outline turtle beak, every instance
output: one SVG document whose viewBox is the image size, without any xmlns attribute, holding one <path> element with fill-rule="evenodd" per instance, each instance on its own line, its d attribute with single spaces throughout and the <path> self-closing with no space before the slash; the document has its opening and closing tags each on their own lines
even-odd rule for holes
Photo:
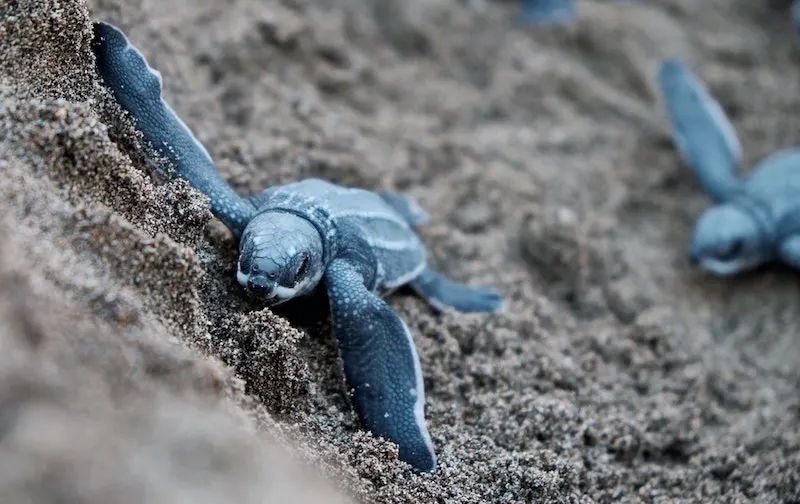
<svg viewBox="0 0 800 504">
<path fill-rule="evenodd" d="M 262 274 L 257 275 L 253 274 L 248 279 L 246 288 L 249 292 L 262 298 L 267 299 L 273 296 L 275 290 L 276 284 L 274 281 L 268 279 L 266 275 Z"/>
</svg>

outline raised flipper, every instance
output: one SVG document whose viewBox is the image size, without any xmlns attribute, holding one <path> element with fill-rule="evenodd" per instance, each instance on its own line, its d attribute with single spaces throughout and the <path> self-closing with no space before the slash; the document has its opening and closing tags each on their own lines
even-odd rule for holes
<svg viewBox="0 0 800 504">
<path fill-rule="evenodd" d="M 173 164 L 179 176 L 210 198 L 213 212 L 238 238 L 255 210 L 251 204 L 237 195 L 218 173 L 208 152 L 161 96 L 162 83 L 160 74 L 149 66 L 141 52 L 132 45 L 118 28 L 104 22 L 95 22 L 94 27 L 94 38 L 92 46 L 96 59 L 97 68 L 105 86 L 110 90 L 121 107 L 128 112 L 136 127 L 155 150 Z"/>
<path fill-rule="evenodd" d="M 429 216 L 426 211 L 413 201 L 401 194 L 387 191 L 377 192 L 380 197 L 406 220 L 412 227 L 419 227 L 424 225 L 429 221 Z"/>
<path fill-rule="evenodd" d="M 693 171 L 706 192 L 717 201 L 724 201 L 739 187 L 740 183 L 736 176 L 736 171 L 741 161 L 742 149 L 733 127 L 718 102 L 712 97 L 704 83 L 677 60 L 668 59 L 661 62 L 657 78 L 659 87 L 670 124 L 674 143 L 684 161 Z"/>
<path fill-rule="evenodd" d="M 576 10 L 574 0 L 522 0 L 519 12 L 517 18 L 518 23 L 524 24 L 545 25 L 556 25 L 568 23 L 574 19 L 576 15 Z"/>
<path fill-rule="evenodd" d="M 421 472 L 432 472 L 436 465 L 436 459 L 424 414 L 425 397 L 420 364 L 414 343 L 405 324 L 387 304 L 365 287 L 363 274 L 359 272 L 359 265 L 345 259 L 334 259 L 326 270 L 325 279 L 330 302 L 333 327 L 344 369 L 345 378 L 352 391 L 352 403 L 366 429 L 399 445 L 399 458 Z"/>
<path fill-rule="evenodd" d="M 454 281 L 426 267 L 421 274 L 410 283 L 411 288 L 422 297 L 435 309 L 442 311 L 449 307 L 464 313 L 496 312 L 502 311 L 504 304 L 503 297 L 491 289 L 480 287 L 472 287 Z"/>
</svg>

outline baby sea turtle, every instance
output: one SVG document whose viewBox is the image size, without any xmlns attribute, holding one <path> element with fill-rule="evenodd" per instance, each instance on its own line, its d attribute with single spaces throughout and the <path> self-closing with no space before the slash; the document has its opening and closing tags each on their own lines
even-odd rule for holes
<svg viewBox="0 0 800 504">
<path fill-rule="evenodd" d="M 658 84 L 670 123 L 673 141 L 683 160 L 695 174 L 706 193 L 714 199 L 716 205 L 705 210 L 696 224 L 690 246 L 690 259 L 711 274 L 727 276 L 751 269 L 769 261 L 778 260 L 800 269 L 800 148 L 791 148 L 771 155 L 757 163 L 743 179 L 737 178 L 736 171 L 742 159 L 742 149 L 733 127 L 720 105 L 711 95 L 705 84 L 680 62 L 673 59 L 665 59 L 660 65 L 657 75 Z"/>
<path fill-rule="evenodd" d="M 250 198 L 242 198 L 220 177 L 208 152 L 161 97 L 161 77 L 117 27 L 101 22 L 95 23 L 93 48 L 99 73 L 120 106 L 125 109 L 151 146 L 174 165 L 179 175 L 210 198 L 213 213 L 239 238 L 238 282 L 250 293 L 272 306 L 311 292 L 320 283 L 327 291 L 331 310 L 332 324 L 354 408 L 367 429 L 398 444 L 400 458 L 422 473 L 435 470 L 436 459 L 424 414 L 424 390 L 419 358 L 406 325 L 380 297 L 403 285 L 409 285 L 436 309 L 448 307 L 464 312 L 488 312 L 502 310 L 503 298 L 490 289 L 469 287 L 448 279 L 426 266 L 425 247 L 412 229 L 426 222 L 426 214 L 403 195 L 344 187 L 315 178 L 270 188 Z"/>
</svg>

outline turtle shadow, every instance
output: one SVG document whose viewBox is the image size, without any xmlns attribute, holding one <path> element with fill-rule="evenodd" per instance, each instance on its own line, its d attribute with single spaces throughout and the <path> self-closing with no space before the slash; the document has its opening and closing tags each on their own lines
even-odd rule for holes
<svg viewBox="0 0 800 504">
<path fill-rule="evenodd" d="M 269 307 L 275 314 L 285 319 L 293 326 L 312 334 L 320 332 L 321 326 L 330 326 L 330 313 L 328 296 L 324 289 L 317 288 L 306 296 L 291 299 L 281 304 Z M 262 303 L 257 304 L 267 306 Z"/>
<path fill-rule="evenodd" d="M 293 326 L 310 334 L 321 333 L 323 337 L 328 337 L 330 330 L 330 309 L 328 295 L 324 288 L 317 287 L 306 296 L 294 298 L 282 304 L 269 307 L 275 314 L 285 319 Z M 383 301 L 388 301 L 389 297 L 418 297 L 409 286 L 401 286 L 389 296 L 382 296 Z M 253 309 L 260 309 L 267 306 L 255 300 Z"/>
</svg>

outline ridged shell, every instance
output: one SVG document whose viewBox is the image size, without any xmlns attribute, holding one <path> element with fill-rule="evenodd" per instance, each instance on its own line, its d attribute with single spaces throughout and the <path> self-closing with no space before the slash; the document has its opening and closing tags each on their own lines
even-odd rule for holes
<svg viewBox="0 0 800 504">
<path fill-rule="evenodd" d="M 335 230 L 346 227 L 358 229 L 360 237 L 370 245 L 378 262 L 378 281 L 375 289 L 382 291 L 392 290 L 412 280 L 422 271 L 426 263 L 425 248 L 405 218 L 384 201 L 380 196 L 367 190 L 344 187 L 319 179 L 309 179 L 272 188 L 251 199 L 261 211 L 272 207 L 288 208 L 309 218 L 326 237 L 326 248 L 346 247 L 346 243 L 340 242 L 347 239 Z"/>
</svg>

